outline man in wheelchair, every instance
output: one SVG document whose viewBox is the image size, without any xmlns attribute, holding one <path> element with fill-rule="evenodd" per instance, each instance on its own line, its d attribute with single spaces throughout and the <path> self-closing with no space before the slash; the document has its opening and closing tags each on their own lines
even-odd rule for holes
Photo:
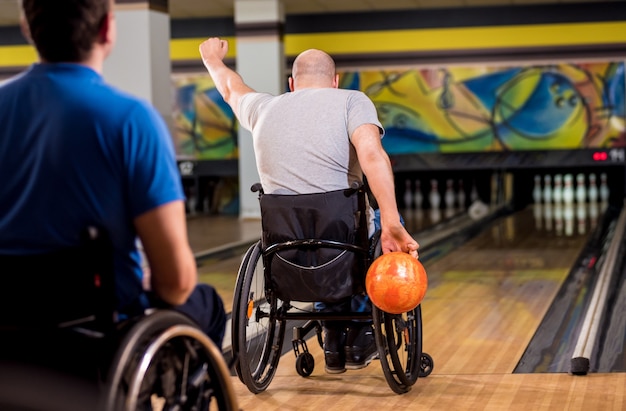
<svg viewBox="0 0 626 411">
<path fill-rule="evenodd" d="M 81 242 L 80 236 L 87 226 L 94 226 L 106 234 L 112 246 L 116 312 L 129 317 L 141 313 L 152 304 L 142 282 L 143 274 L 136 239 L 140 239 L 151 267 L 150 292 L 160 304 L 186 314 L 221 350 L 226 318 L 221 298 L 210 285 L 197 283 L 196 262 L 188 242 L 182 185 L 175 160 L 171 136 L 160 114 L 146 102 L 106 84 L 102 76 L 104 62 L 117 40 L 113 0 L 22 0 L 21 5 L 23 33 L 36 47 L 40 61 L 0 87 L 0 174 L 5 178 L 0 190 L 0 256 L 47 254 L 78 246 Z M 22 278 L 20 283 L 27 289 L 4 287 L 3 295 L 22 293 L 34 313 L 55 310 L 56 305 L 42 307 L 30 290 L 40 285 L 34 278 Z M 13 271 L 5 277 L 20 276 L 20 267 L 5 267 L 0 272 Z M 59 291 L 52 280 L 51 288 L 40 292 L 53 295 Z M 63 274 L 52 271 L 41 273 L 41 278 L 59 276 Z"/>
<path fill-rule="evenodd" d="M 305 194 L 347 189 L 354 182 L 363 182 L 365 176 L 379 209 L 377 214 L 381 228 L 382 252 L 404 251 L 418 258 L 418 244 L 404 228 L 398 211 L 395 197 L 394 178 L 389 159 L 381 144 L 384 132 L 374 105 L 366 95 L 359 91 L 338 89 L 339 79 L 333 59 L 323 51 L 313 49 L 302 52 L 294 61 L 289 83 L 291 92 L 276 96 L 257 92 L 245 84 L 241 76 L 224 64 L 223 59 L 228 50 L 228 43 L 218 38 L 209 38 L 201 44 L 200 51 L 204 64 L 223 98 L 231 107 L 242 126 L 252 132 L 256 161 L 263 189 L 266 194 Z M 325 322 L 324 347 L 327 373 L 337 373 L 366 366 L 376 355 L 376 348 L 370 323 Z M 338 304 L 319 304 L 318 309 L 331 311 L 366 310 L 369 302 L 366 298 L 355 298 L 350 301 Z M 370 236 L 374 231 L 374 213 L 370 207 Z"/>
</svg>

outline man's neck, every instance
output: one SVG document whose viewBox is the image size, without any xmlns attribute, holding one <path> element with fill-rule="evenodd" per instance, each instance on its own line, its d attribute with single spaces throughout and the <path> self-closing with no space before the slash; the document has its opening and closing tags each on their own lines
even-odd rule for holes
<svg viewBox="0 0 626 411">
<path fill-rule="evenodd" d="M 79 63 L 92 69 L 98 73 L 102 75 L 104 60 L 104 55 L 101 50 L 96 47 L 90 54 L 88 58 L 83 61 Z"/>
<path fill-rule="evenodd" d="M 102 74 L 103 69 L 103 65 L 104 59 L 96 52 L 92 52 L 90 57 L 82 61 L 74 62 L 70 63 L 81 65 L 90 68 L 100 74 Z M 40 58 L 41 63 L 51 63 L 44 59 Z M 69 63 L 71 62 L 66 62 Z"/>
</svg>

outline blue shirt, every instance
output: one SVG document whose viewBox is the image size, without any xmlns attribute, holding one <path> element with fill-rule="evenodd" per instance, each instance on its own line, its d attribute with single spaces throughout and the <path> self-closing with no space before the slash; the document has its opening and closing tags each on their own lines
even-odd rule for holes
<svg viewBox="0 0 626 411">
<path fill-rule="evenodd" d="M 40 253 L 78 244 L 81 231 L 91 224 L 106 230 L 114 246 L 114 262 L 120 307 L 136 302 L 142 292 L 140 259 L 136 246 L 136 234 L 133 224 L 134 218 L 162 204 L 184 198 L 174 154 L 173 142 L 162 118 L 149 104 L 107 85 L 98 73 L 87 67 L 76 64 L 63 63 L 59 64 L 37 64 L 0 87 L 0 254 L 21 254 Z"/>
</svg>

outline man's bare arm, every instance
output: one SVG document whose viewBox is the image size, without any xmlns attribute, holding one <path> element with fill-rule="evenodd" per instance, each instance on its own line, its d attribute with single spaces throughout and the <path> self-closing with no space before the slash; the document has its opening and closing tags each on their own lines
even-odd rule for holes
<svg viewBox="0 0 626 411">
<path fill-rule="evenodd" d="M 380 210 L 382 231 L 381 238 L 383 252 L 396 251 L 403 251 L 417 257 L 418 244 L 402 226 L 395 197 L 394 180 L 389 157 L 382 147 L 378 126 L 371 124 L 365 124 L 357 128 L 353 134 L 351 140 L 356 150 L 360 165 L 367 179 L 371 191 L 375 198 Z"/>
<path fill-rule="evenodd" d="M 239 117 L 239 101 L 242 96 L 255 90 L 246 85 L 240 75 L 224 64 L 223 60 L 228 51 L 228 41 L 217 38 L 209 38 L 202 43 L 199 48 L 202 59 L 204 64 L 215 84 L 218 91 L 229 105 L 237 117 Z"/>
<path fill-rule="evenodd" d="M 172 305 L 179 305 L 184 304 L 197 283 L 197 269 L 195 260 L 188 241 L 184 205 L 183 201 L 179 200 L 164 204 L 135 218 L 134 223 L 150 266 L 150 280 L 151 288 L 159 298 Z"/>
</svg>

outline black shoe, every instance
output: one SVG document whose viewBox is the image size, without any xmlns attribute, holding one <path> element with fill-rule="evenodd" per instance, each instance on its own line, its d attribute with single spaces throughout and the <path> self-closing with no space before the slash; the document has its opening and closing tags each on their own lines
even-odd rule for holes
<svg viewBox="0 0 626 411">
<path fill-rule="evenodd" d="M 324 326 L 324 341 L 325 371 L 330 374 L 336 374 L 346 372 L 345 361 L 344 346 L 346 335 L 342 327 L 336 327 L 332 326 L 330 327 Z"/>
<path fill-rule="evenodd" d="M 369 325 L 352 327 L 348 330 L 345 351 L 345 368 L 351 370 L 357 370 L 365 367 L 374 359 L 378 358 L 378 351 L 373 332 L 372 326 L 368 324 Z"/>
</svg>

